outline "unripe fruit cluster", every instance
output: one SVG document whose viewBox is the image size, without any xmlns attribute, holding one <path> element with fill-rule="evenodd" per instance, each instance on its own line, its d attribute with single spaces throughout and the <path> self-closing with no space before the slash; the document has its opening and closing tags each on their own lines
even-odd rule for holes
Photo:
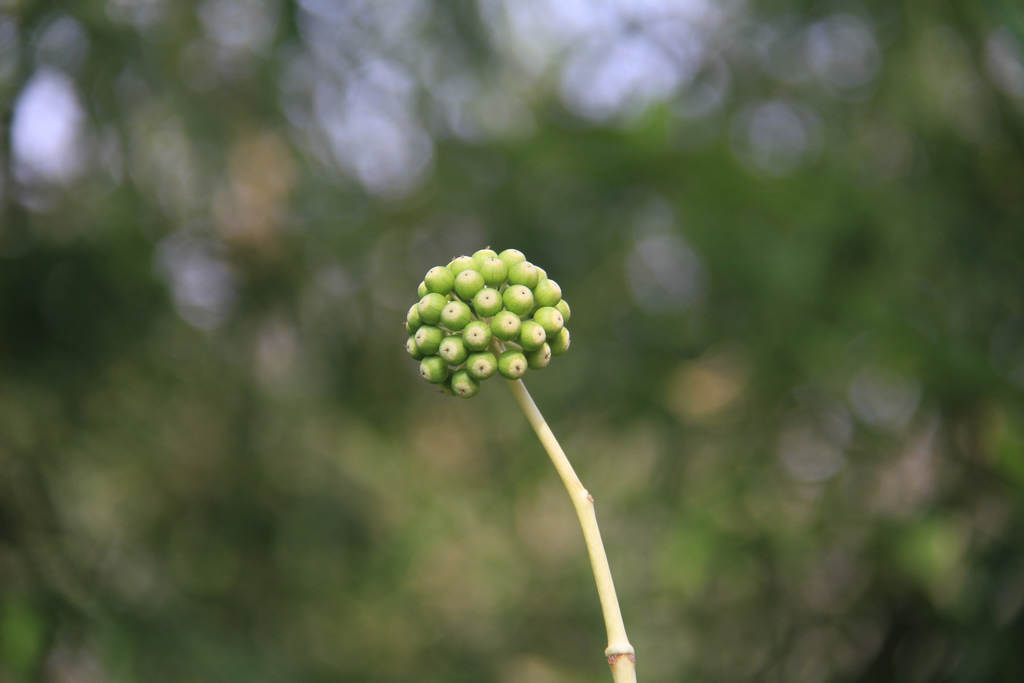
<svg viewBox="0 0 1024 683">
<path fill-rule="evenodd" d="M 508 248 L 499 254 L 487 247 L 469 256 L 458 256 L 445 266 L 435 266 L 428 270 L 418 289 L 419 300 L 410 307 L 406 321 L 407 338 L 406 349 L 411 357 L 420 361 L 420 374 L 426 381 L 443 386 L 459 397 L 470 398 L 479 391 L 479 383 L 497 373 L 509 379 L 520 379 L 528 370 L 546 368 L 552 357 L 569 351 L 570 335 L 566 325 L 571 314 L 557 282 L 548 278 L 544 270 L 530 263 L 520 251 Z"/>
</svg>

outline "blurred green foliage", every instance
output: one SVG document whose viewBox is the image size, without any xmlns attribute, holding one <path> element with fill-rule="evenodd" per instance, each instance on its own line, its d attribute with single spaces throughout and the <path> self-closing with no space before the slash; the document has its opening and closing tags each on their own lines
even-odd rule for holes
<svg viewBox="0 0 1024 683">
<path fill-rule="evenodd" d="M 595 498 L 642 681 L 1007 681 L 1024 679 L 1024 92 L 1024 15 L 1015 3 L 828 2 L 413 2 L 89 0 L 77 3 L 0 1 L 0 101 L 4 102 L 0 236 L 0 681 L 594 681 L 606 676 L 599 609 L 577 526 L 555 474 L 500 381 L 487 382 L 472 402 L 450 400 L 418 380 L 401 323 L 426 268 L 487 245 L 519 248 L 558 280 L 573 308 L 573 351 L 548 371 L 531 373 L 529 386 Z"/>
</svg>

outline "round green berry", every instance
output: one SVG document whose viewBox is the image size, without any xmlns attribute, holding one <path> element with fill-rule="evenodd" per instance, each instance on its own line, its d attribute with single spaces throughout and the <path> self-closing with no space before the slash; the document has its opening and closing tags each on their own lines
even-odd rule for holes
<svg viewBox="0 0 1024 683">
<path fill-rule="evenodd" d="M 533 310 L 534 304 L 534 297 L 532 291 L 527 286 L 515 284 L 517 285 L 511 285 L 504 290 L 502 297 L 505 308 L 517 315 L 527 315 Z"/>
<path fill-rule="evenodd" d="M 502 296 L 496 289 L 490 288 L 483 288 L 474 296 L 472 302 L 475 312 L 482 317 L 489 317 L 498 313 L 502 307 Z"/>
<path fill-rule="evenodd" d="M 465 301 L 469 301 L 486 285 L 483 276 L 475 270 L 464 270 L 457 275 L 455 279 L 454 286 L 455 291 L 459 297 Z"/>
<path fill-rule="evenodd" d="M 473 257 L 472 257 L 475 264 L 475 269 L 479 271 L 482 267 L 485 260 L 489 258 L 495 258 L 498 256 L 496 252 L 489 248 L 485 248 L 474 252 Z"/>
<path fill-rule="evenodd" d="M 547 337 L 544 328 L 538 323 L 532 320 L 527 320 L 522 323 L 519 337 L 519 341 L 524 350 L 531 351 L 540 348 L 545 342 Z"/>
<path fill-rule="evenodd" d="M 492 332 L 490 328 L 486 323 L 479 321 L 473 321 L 464 328 L 462 335 L 465 344 L 468 349 L 475 351 L 484 350 L 490 342 L 492 337 Z"/>
<path fill-rule="evenodd" d="M 479 271 L 484 278 L 486 285 L 490 287 L 498 287 L 505 283 L 508 272 L 508 267 L 502 260 L 496 257 L 492 257 L 484 259 Z"/>
<path fill-rule="evenodd" d="M 491 328 L 495 337 L 506 341 L 515 339 L 518 335 L 521 327 L 521 320 L 518 315 L 507 310 L 502 310 L 491 320 Z"/>
<path fill-rule="evenodd" d="M 567 324 L 571 316 L 571 310 L 569 304 L 562 298 L 554 307 L 562 314 L 564 322 Z"/>
<path fill-rule="evenodd" d="M 552 307 L 541 307 L 533 314 L 533 320 L 542 326 L 548 338 L 553 338 L 564 326 L 564 320 L 561 313 L 556 309 Z"/>
<path fill-rule="evenodd" d="M 517 249 L 510 248 L 502 251 L 498 256 L 506 265 L 509 268 L 518 263 L 525 261 L 526 259 L 525 255 Z"/>
<path fill-rule="evenodd" d="M 440 320 L 441 313 L 447 302 L 447 298 L 443 295 L 438 293 L 429 293 L 422 297 L 417 305 L 419 314 L 422 322 L 431 325 L 436 325 Z"/>
<path fill-rule="evenodd" d="M 528 366 L 528 362 L 526 356 L 522 352 L 514 350 L 508 350 L 501 354 L 498 360 L 498 370 L 500 374 L 509 379 L 520 379 L 525 373 Z"/>
<path fill-rule="evenodd" d="M 454 300 L 448 302 L 441 311 L 440 321 L 451 330 L 456 331 L 462 330 L 472 319 L 472 313 L 468 305 L 460 301 Z"/>
<path fill-rule="evenodd" d="M 571 315 L 570 305 L 562 297 L 561 287 L 541 268 L 527 261 L 525 255 L 517 249 L 505 249 L 499 254 L 488 248 L 475 251 L 472 256 L 456 256 L 446 265 L 431 267 L 418 287 L 419 300 L 407 312 L 405 327 L 410 335 L 406 342 L 406 352 L 420 363 L 420 374 L 429 382 L 440 385 L 446 393 L 468 398 L 479 393 L 479 382 L 498 373 L 510 379 L 519 379 L 530 368 L 546 368 L 553 356 L 566 353 L 570 347 L 570 332 L 565 326 Z M 511 348 L 501 353 L 489 348 L 493 339 L 510 342 Z"/>
<path fill-rule="evenodd" d="M 497 371 L 497 361 L 492 353 L 488 351 L 484 351 L 470 354 L 467 359 L 465 368 L 473 379 L 482 380 L 490 377 Z"/>
<path fill-rule="evenodd" d="M 453 335 L 444 338 L 438 349 L 437 354 L 450 365 L 458 365 L 462 363 L 466 360 L 468 353 L 462 336 Z"/>
<path fill-rule="evenodd" d="M 528 261 L 523 261 L 513 265 L 509 269 L 508 278 L 509 284 L 514 284 L 523 285 L 531 289 L 536 286 L 540 279 L 540 273 L 539 269 Z"/>
<path fill-rule="evenodd" d="M 428 291 L 446 295 L 451 292 L 454 281 L 454 276 L 448 268 L 443 266 L 433 266 L 426 274 L 424 281 Z"/>
<path fill-rule="evenodd" d="M 462 398 L 470 398 L 475 395 L 479 390 L 479 383 L 471 377 L 470 373 L 467 370 L 463 369 L 455 372 L 452 376 L 450 383 L 452 391 L 458 396 Z"/>
<path fill-rule="evenodd" d="M 456 276 L 460 273 L 466 270 L 474 269 L 474 262 L 472 257 L 463 255 L 455 258 L 448 264 L 448 268 L 452 275 Z"/>
<path fill-rule="evenodd" d="M 438 384 L 444 382 L 448 376 L 448 368 L 444 360 L 437 356 L 427 356 L 420 362 L 420 375 L 427 381 L 431 383 Z"/>
<path fill-rule="evenodd" d="M 531 369 L 542 369 L 546 367 L 550 364 L 552 353 L 549 344 L 545 343 L 539 348 L 526 354 L 528 365 Z"/>
<path fill-rule="evenodd" d="M 569 350 L 571 341 L 570 337 L 570 333 L 568 328 L 563 327 L 558 334 L 553 337 L 550 341 L 549 344 L 552 354 L 556 356 L 564 354 Z"/>
<path fill-rule="evenodd" d="M 410 336 L 407 340 L 406 345 L 406 350 L 409 355 L 414 359 L 418 359 L 422 358 L 422 354 L 418 350 L 414 337 Z"/>
<path fill-rule="evenodd" d="M 423 324 L 418 311 L 418 303 L 413 303 L 407 314 L 406 323 L 406 329 L 409 334 L 414 334 L 417 329 Z"/>
<path fill-rule="evenodd" d="M 440 328 L 425 325 L 419 328 L 413 336 L 417 351 L 424 355 L 431 355 L 437 352 L 444 335 Z"/>
<path fill-rule="evenodd" d="M 561 289 L 557 282 L 549 279 L 542 279 L 533 290 L 535 302 L 540 307 L 548 306 L 553 307 L 561 300 Z"/>
</svg>

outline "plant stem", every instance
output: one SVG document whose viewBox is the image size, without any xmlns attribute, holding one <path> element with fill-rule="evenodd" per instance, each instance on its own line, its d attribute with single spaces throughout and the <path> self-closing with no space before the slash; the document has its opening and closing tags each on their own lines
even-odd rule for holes
<svg viewBox="0 0 1024 683">
<path fill-rule="evenodd" d="M 583 486 L 547 423 L 521 380 L 508 380 L 511 391 L 549 456 L 563 483 L 574 505 L 583 533 L 596 583 L 608 637 L 608 645 L 605 651 L 612 672 L 614 683 L 635 683 L 635 652 L 627 637 L 609 565 L 597 522 L 593 498 Z"/>
</svg>

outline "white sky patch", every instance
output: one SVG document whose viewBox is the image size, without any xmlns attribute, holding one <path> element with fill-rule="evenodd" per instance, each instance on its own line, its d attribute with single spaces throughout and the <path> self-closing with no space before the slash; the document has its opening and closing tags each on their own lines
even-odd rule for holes
<svg viewBox="0 0 1024 683">
<path fill-rule="evenodd" d="M 413 83 L 406 72 L 396 65 L 377 60 L 366 67 L 341 90 L 325 79 L 316 85 L 314 93 L 314 109 L 317 120 L 326 136 L 337 163 L 361 182 L 371 193 L 386 196 L 402 196 L 416 187 L 429 169 L 433 156 L 433 140 L 418 123 L 411 100 Z"/>
<path fill-rule="evenodd" d="M 599 121 L 630 114 L 657 101 L 670 98 L 699 71 L 707 52 L 704 38 L 717 30 L 736 3 L 712 3 L 706 0 L 479 0 L 480 12 L 498 49 L 522 71 L 527 80 L 541 80 L 555 67 L 560 71 L 561 94 L 567 106 L 584 117 Z"/>
<path fill-rule="evenodd" d="M 41 69 L 27 84 L 16 101 L 12 126 L 12 143 L 17 175 L 26 183 L 36 179 L 55 182 L 68 182 L 82 170 L 85 155 L 83 145 L 85 114 L 70 78 L 61 72 L 50 69 Z"/>
<path fill-rule="evenodd" d="M 201 329 L 212 329 L 223 323 L 233 308 L 237 295 L 235 277 L 228 265 L 215 256 L 213 245 L 208 241 L 182 233 L 176 233 L 162 240 L 155 252 L 156 270 L 169 282 L 175 307 L 180 317 L 190 324 Z"/>
<path fill-rule="evenodd" d="M 614 33 L 617 25 L 616 14 L 608 2 L 590 2 L 586 0 L 480 0 L 480 11 L 491 31 L 492 39 L 529 74 L 540 75 L 562 50 L 574 42 L 585 37 L 592 39 Z"/>
<path fill-rule="evenodd" d="M 653 41 L 643 36 L 635 36 L 606 43 L 594 43 L 576 52 L 569 62 L 563 74 L 562 93 L 568 105 L 577 112 L 590 118 L 601 120 L 618 113 L 643 107 L 652 102 L 670 96 L 681 83 L 682 75 L 677 67 L 677 61 L 671 58 Z"/>
</svg>

